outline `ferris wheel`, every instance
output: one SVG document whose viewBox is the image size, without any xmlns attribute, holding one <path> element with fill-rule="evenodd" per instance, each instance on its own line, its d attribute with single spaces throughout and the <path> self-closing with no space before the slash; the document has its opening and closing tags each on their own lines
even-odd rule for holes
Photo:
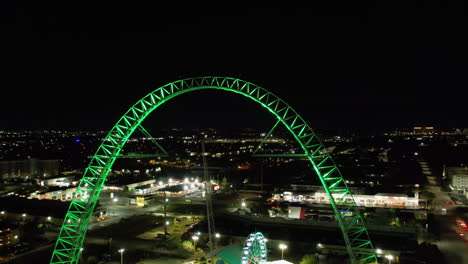
<svg viewBox="0 0 468 264">
<path fill-rule="evenodd" d="M 241 264 L 258 264 L 267 262 L 267 250 L 266 239 L 261 232 L 256 232 L 258 233 L 253 233 L 248 236 L 243 249 L 242 248 L 242 253 Z"/>
</svg>

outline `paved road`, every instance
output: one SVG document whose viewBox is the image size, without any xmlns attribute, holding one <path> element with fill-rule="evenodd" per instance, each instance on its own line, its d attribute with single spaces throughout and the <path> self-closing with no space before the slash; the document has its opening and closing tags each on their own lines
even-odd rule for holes
<svg viewBox="0 0 468 264">
<path fill-rule="evenodd" d="M 423 171 L 427 178 L 428 183 L 425 189 L 435 194 L 435 198 L 433 200 L 432 211 L 435 216 L 436 223 L 441 235 L 438 242 L 436 243 L 439 248 L 444 254 L 448 264 L 453 264 L 468 263 L 468 254 L 465 253 L 468 251 L 468 243 L 455 232 L 457 214 L 456 216 L 456 205 L 449 205 L 444 202 L 448 201 L 452 201 L 448 194 L 441 189 L 438 179 L 439 175 L 434 175 L 430 166 L 427 162 L 421 160 L 419 162 Z M 443 213 L 442 208 L 446 208 L 447 212 Z"/>
<path fill-rule="evenodd" d="M 121 218 L 126 218 L 130 217 L 134 215 L 138 215 L 147 214 L 155 211 L 160 209 L 163 205 L 157 205 L 149 207 L 144 207 L 144 208 L 133 206 L 121 204 L 116 205 L 112 204 L 105 204 L 100 206 L 110 215 L 108 219 L 100 222 L 93 222 L 88 226 L 88 230 L 92 230 L 113 224 L 119 222 Z"/>
</svg>

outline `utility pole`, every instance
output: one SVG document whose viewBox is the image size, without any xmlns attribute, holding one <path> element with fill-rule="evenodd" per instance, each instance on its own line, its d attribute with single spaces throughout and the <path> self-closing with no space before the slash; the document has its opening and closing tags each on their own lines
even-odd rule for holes
<svg viewBox="0 0 468 264">
<path fill-rule="evenodd" d="M 214 248 L 214 237 L 215 229 L 213 211 L 212 201 L 211 197 L 212 191 L 211 181 L 209 176 L 208 173 L 207 163 L 205 153 L 205 147 L 204 140 L 201 141 L 202 145 L 202 154 L 204 171 L 205 189 L 205 194 L 207 210 L 208 235 L 210 252 L 212 252 Z"/>
<path fill-rule="evenodd" d="M 112 253 L 112 245 L 111 247 L 112 243 L 112 237 L 110 237 L 109 240 L 109 253 L 112 257 L 113 254 Z"/>
<path fill-rule="evenodd" d="M 261 190 L 263 193 L 263 173 L 264 161 L 262 158 L 261 165 L 260 173 L 261 183 Z"/>
</svg>

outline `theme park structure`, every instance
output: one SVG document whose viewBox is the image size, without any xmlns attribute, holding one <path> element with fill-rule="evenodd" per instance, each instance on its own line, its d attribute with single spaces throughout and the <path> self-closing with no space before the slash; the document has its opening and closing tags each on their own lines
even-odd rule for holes
<svg viewBox="0 0 468 264">
<path fill-rule="evenodd" d="M 241 264 L 259 264 L 267 262 L 267 246 L 266 239 L 261 232 L 256 232 L 258 233 L 253 233 L 248 236 L 245 243 L 244 247 L 242 251 Z"/>
<path fill-rule="evenodd" d="M 197 77 L 175 81 L 158 88 L 145 96 L 131 107 L 117 122 L 104 139 L 89 163 L 76 189 L 68 211 L 65 216 L 51 259 L 50 264 L 67 263 L 78 263 L 89 223 L 105 181 L 116 159 L 122 156 L 121 152 L 129 137 L 138 129 L 148 134 L 141 124 L 149 114 L 166 102 L 180 95 L 194 91 L 203 90 L 218 90 L 230 92 L 247 97 L 266 109 L 271 114 L 276 117 L 277 121 L 264 139 L 268 138 L 279 124 L 283 124 L 301 147 L 301 153 L 289 154 L 283 156 L 292 156 L 305 158 L 311 165 L 329 198 L 345 243 L 346 248 L 351 263 L 377 263 L 377 258 L 362 217 L 349 189 L 345 181 L 332 158 L 313 130 L 295 110 L 279 97 L 259 86 L 249 82 L 229 77 Z M 343 211 L 352 212 L 351 216 L 342 214 Z"/>
</svg>

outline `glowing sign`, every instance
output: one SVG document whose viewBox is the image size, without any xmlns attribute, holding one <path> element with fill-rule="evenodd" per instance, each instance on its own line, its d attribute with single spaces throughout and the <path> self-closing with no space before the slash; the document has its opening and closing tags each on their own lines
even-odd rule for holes
<svg viewBox="0 0 468 264">
<path fill-rule="evenodd" d="M 144 207 L 145 203 L 145 198 L 143 197 L 137 197 L 136 199 L 136 203 L 138 207 Z"/>
</svg>

